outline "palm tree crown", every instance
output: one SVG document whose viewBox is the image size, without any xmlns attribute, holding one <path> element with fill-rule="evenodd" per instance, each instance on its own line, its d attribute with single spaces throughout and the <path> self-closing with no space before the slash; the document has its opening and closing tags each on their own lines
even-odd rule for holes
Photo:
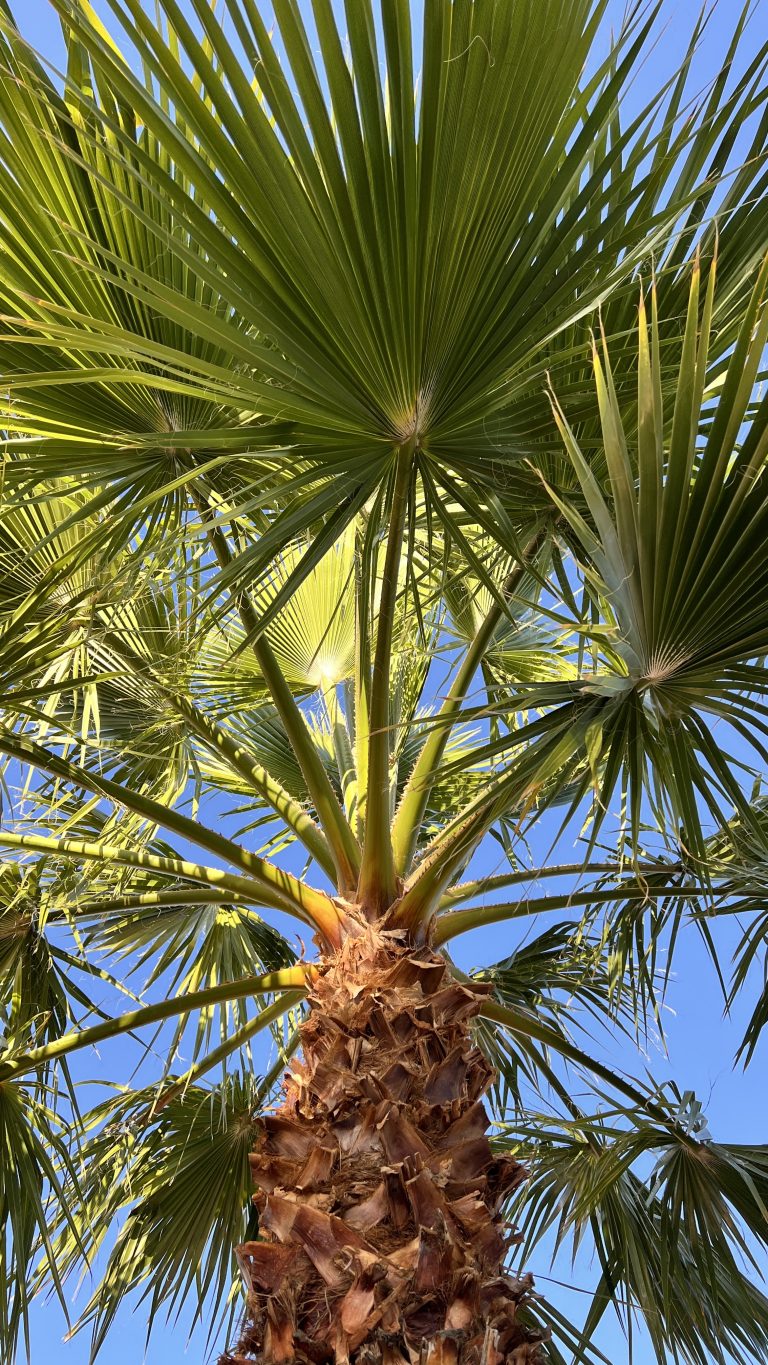
<svg viewBox="0 0 768 1365">
<path fill-rule="evenodd" d="M 604 0 L 310 0 L 160 2 L 154 18 L 139 0 L 111 0 L 108 28 L 86 0 L 51 0 L 65 34 L 67 72 L 49 72 L 4 9 L 0 27 L 0 346 L 5 406 L 0 532 L 4 807 L 0 831 L 0 1281 L 0 1354 L 9 1361 L 27 1330 L 29 1297 L 48 1284 L 66 1305 L 68 1280 L 101 1251 L 106 1269 L 81 1316 L 100 1346 L 124 1296 L 140 1289 L 153 1319 L 184 1306 L 236 1342 L 224 1359 L 497 1365 L 603 1359 L 592 1338 L 606 1308 L 643 1316 L 656 1360 L 758 1362 L 768 1353 L 768 1302 L 756 1283 L 768 1235 L 768 1147 L 716 1142 L 691 1094 L 622 1075 L 592 1055 L 588 1029 L 660 1029 L 664 990 L 683 927 L 699 929 L 719 971 L 717 920 L 739 914 L 743 932 L 725 997 L 734 1000 L 765 948 L 767 867 L 768 443 L 768 52 L 744 8 L 717 76 L 701 91 L 691 71 L 710 16 L 699 19 L 674 81 L 625 109 L 660 22 L 661 4 L 635 4 L 606 48 Z M 593 1243 L 599 1282 L 576 1328 L 505 1261 L 514 1226 L 514 1264 L 535 1270 L 543 1245 Z M 148 1041 L 141 1076 L 88 1109 L 70 1053 L 136 1034 Z M 515 919 L 530 931 L 523 945 L 467 976 L 450 956 L 458 935 Z M 575 845 L 570 862 L 532 863 L 526 834 L 540 821 Z M 768 989 L 753 1006 L 740 1053 L 750 1061 L 768 1017 Z M 258 1075 L 251 1040 L 270 1028 L 274 1062 Z"/>
</svg>

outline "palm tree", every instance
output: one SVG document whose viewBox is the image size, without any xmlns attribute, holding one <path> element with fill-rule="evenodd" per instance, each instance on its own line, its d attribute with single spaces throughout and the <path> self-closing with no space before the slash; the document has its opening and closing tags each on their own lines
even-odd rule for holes
<svg viewBox="0 0 768 1365">
<path fill-rule="evenodd" d="M 766 942 L 768 607 L 768 401 L 760 392 L 768 333 L 768 50 L 741 13 L 719 74 L 700 92 L 692 74 L 707 15 L 697 24 L 675 80 L 627 113 L 626 90 L 646 73 L 660 6 L 636 4 L 603 57 L 603 0 L 427 0 L 417 14 L 406 0 L 273 0 L 274 22 L 256 0 L 161 0 L 154 20 L 137 0 L 109 0 L 126 55 L 85 0 L 53 0 L 67 47 L 66 75 L 50 74 L 3 9 L 0 62 L 2 367 L 6 415 L 0 533 L 4 791 L 0 885 L 1 1354 L 11 1360 L 34 1290 L 64 1284 L 104 1248 L 106 1271 L 82 1315 L 99 1347 L 125 1294 L 142 1289 L 151 1320 L 186 1303 L 231 1327 L 224 1361 L 476 1365 L 603 1360 L 592 1339 L 606 1307 L 643 1315 L 656 1360 L 757 1362 L 768 1351 L 768 1303 L 751 1274 L 768 1239 L 768 1148 L 715 1142 L 692 1095 L 621 1075 L 582 1046 L 590 1024 L 637 1039 L 657 1026 L 675 945 L 696 927 L 717 964 L 718 923 L 739 913 L 743 932 L 727 997 L 740 993 Z M 562 1244 L 592 1238 L 600 1279 L 580 1329 L 533 1292 L 528 1268 L 548 1234 Z M 85 1109 L 70 1054 L 153 1027 L 141 1076 Z M 499 962 L 466 976 L 449 954 L 457 935 L 515 919 L 531 932 Z M 531 863 L 526 834 L 538 824 L 579 844 L 572 862 Z M 757 1000 L 741 1050 L 750 1059 L 768 1016 L 768 990 Z M 275 1062 L 258 1075 L 250 1041 L 271 1028 Z M 125 995 L 126 1012 L 105 1014 L 92 997 Z M 490 839 L 504 870 L 488 873 Z"/>
</svg>

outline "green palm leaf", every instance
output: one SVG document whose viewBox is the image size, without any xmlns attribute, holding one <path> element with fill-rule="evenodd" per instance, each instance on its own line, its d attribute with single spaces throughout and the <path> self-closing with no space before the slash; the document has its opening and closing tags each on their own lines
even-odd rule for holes
<svg viewBox="0 0 768 1365">
<path fill-rule="evenodd" d="M 239 1313 L 236 1243 L 255 1238 L 249 1157 L 304 1016 L 303 1050 L 285 1094 L 333 1146 L 333 1180 L 301 1187 L 303 1217 L 334 1208 L 334 1239 L 359 1218 L 332 1086 L 310 1067 L 319 1034 L 334 1029 L 333 1080 L 354 1095 L 363 1056 L 377 1132 L 409 1110 L 406 1026 L 384 1082 L 375 1067 L 401 987 L 381 989 L 384 1025 L 348 1023 L 371 1003 L 360 963 L 373 943 L 449 985 L 458 1015 L 434 1025 L 428 993 L 416 1009 L 420 1076 L 470 1003 L 459 1050 L 468 1075 L 492 1061 L 496 1154 L 523 1153 L 531 1170 L 511 1204 L 527 1259 L 591 1243 L 601 1281 L 580 1328 L 547 1301 L 522 1301 L 519 1320 L 548 1332 L 551 1365 L 602 1358 L 591 1338 L 610 1303 L 631 1333 L 639 1311 L 656 1360 L 754 1362 L 768 1350 L 768 1310 L 757 1284 L 768 1224 L 765 1149 L 713 1141 L 691 1093 L 634 1079 L 605 1056 L 616 1035 L 640 1043 L 659 1022 L 679 942 L 695 926 L 731 1004 L 742 1000 L 765 944 L 766 578 L 768 46 L 744 5 L 709 86 L 696 89 L 703 14 L 671 82 L 654 89 L 646 63 L 662 5 L 633 4 L 606 52 L 606 0 L 425 0 L 419 11 L 405 0 L 243 2 L 110 0 L 105 20 L 84 0 L 51 0 L 62 27 L 67 71 L 51 76 L 3 7 L 0 26 L 0 358 L 5 406 L 0 514 L 0 846 L 0 1141 L 0 1355 L 10 1358 L 28 1329 L 29 1295 L 98 1263 L 102 1273 L 81 1318 L 99 1350 L 125 1296 L 136 1294 L 151 1327 L 162 1312 L 229 1326 Z M 120 1036 L 134 1044 L 141 1075 L 82 1113 L 83 1054 Z M 498 925 L 497 962 L 465 976 L 444 950 L 456 936 Z M 349 1348 L 335 1264 L 324 1263 L 338 1359 L 363 1358 L 366 1338 Z M 750 1061 L 768 1016 L 760 986 L 741 1050 Z M 525 839 L 534 824 L 545 831 L 551 864 L 536 868 Z M 443 1201 L 450 1183 L 418 1150 L 414 1166 Z M 741 916 L 730 987 L 719 935 Z M 259 1061 L 254 1039 L 269 1027 L 278 1050 L 274 1066 Z M 481 1175 L 451 1220 L 477 1213 Z M 322 1014 L 334 981 L 353 1003 Z M 582 856 L 559 852 L 575 832 Z"/>
</svg>

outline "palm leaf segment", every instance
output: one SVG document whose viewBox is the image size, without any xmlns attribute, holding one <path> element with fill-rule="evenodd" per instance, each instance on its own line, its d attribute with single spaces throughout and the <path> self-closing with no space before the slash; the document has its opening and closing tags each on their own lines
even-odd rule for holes
<svg viewBox="0 0 768 1365">
<path fill-rule="evenodd" d="M 331 946 L 346 932 L 360 877 L 365 903 L 441 943 L 478 924 L 583 906 L 584 920 L 562 923 L 483 975 L 496 991 L 476 1029 L 499 1071 L 499 1106 L 514 1098 L 523 1118 L 499 1143 L 540 1149 L 523 1216 L 529 1249 L 557 1214 L 564 1234 L 592 1233 L 604 1272 L 587 1332 L 611 1298 L 645 1311 L 655 1351 L 692 1360 L 760 1355 L 768 1332 L 764 1302 L 732 1257 L 739 1226 L 765 1231 L 764 1151 L 716 1147 L 689 1120 L 690 1105 L 611 1074 L 567 1028 L 564 999 L 628 1027 L 654 995 L 653 953 L 665 923 L 741 901 L 764 848 L 763 829 L 704 719 L 722 716 L 762 752 L 766 592 L 761 547 L 766 410 L 754 398 L 765 342 L 765 52 L 728 87 L 727 65 L 692 109 L 687 82 L 693 43 L 676 82 L 626 126 L 619 109 L 654 18 L 636 11 L 607 61 L 581 78 L 604 5 L 425 4 L 418 101 L 408 5 L 347 5 L 344 31 L 321 0 L 308 30 L 295 5 L 279 0 L 272 34 L 255 6 L 227 8 L 238 52 L 207 4 L 165 5 L 156 24 L 133 2 L 112 7 L 145 71 L 139 78 L 88 7 L 60 2 L 70 61 L 63 88 L 51 81 L 6 17 L 2 36 L 3 369 L 9 394 L 3 516 L 3 741 L 8 785 L 24 790 L 2 875 L 3 1105 L 3 1271 L 13 1293 L 1 1327 L 7 1353 L 26 1320 L 28 1268 L 38 1243 L 57 1288 L 127 1208 L 130 1219 L 87 1314 L 99 1343 L 124 1292 L 143 1283 L 154 1311 L 201 1289 L 226 1297 L 254 1116 L 293 1045 L 303 965 L 261 911 L 291 913 Z M 585 862 L 580 890 L 487 903 L 487 892 L 528 879 L 517 837 L 523 816 L 596 793 L 593 844 L 620 779 L 628 797 L 622 861 Z M 170 1019 L 163 1079 L 79 1120 L 55 1087 L 72 1051 Z M 288 1011 L 276 1068 L 255 1086 L 235 1072 L 217 1087 L 203 1079 Z M 599 1121 L 573 1109 L 562 1061 L 621 1093 L 624 1107 Z M 514 861 L 508 875 L 456 885 L 488 831 Z M 635 266 L 657 260 L 650 320 L 634 332 Z M 93 1024 L 95 983 L 133 997 L 129 1011 Z M 600 304 L 604 337 L 593 388 L 583 340 Z M 646 804 L 674 849 L 645 858 Z M 742 165 L 719 185 L 739 125 L 752 140 Z M 701 291 L 693 250 L 712 260 L 718 204 L 718 270 Z M 186 1191 L 217 1169 L 190 1231 Z M 65 1146 L 63 1123 L 84 1139 L 85 1182 Z M 564 1348 L 580 1349 L 576 1330 L 541 1307 Z M 146 1004 L 134 996 L 171 974 L 166 1000 Z M 171 1059 L 186 1038 L 192 1066 L 178 1075 Z M 310 887 L 293 856 L 300 846 L 315 868 Z M 436 680 L 434 662 L 456 664 L 446 688 Z M 659 1155 L 652 1182 L 634 1172 Z"/>
<path fill-rule="evenodd" d="M 713 382 L 708 372 L 716 266 L 713 262 L 700 318 L 698 267 L 694 270 L 678 387 L 673 410 L 666 413 L 661 391 L 658 329 L 654 297 L 653 344 L 649 342 L 644 304 L 640 316 L 636 454 L 632 452 L 618 405 L 607 346 L 595 354 L 595 370 L 611 502 L 607 501 L 558 405 L 555 413 L 579 479 L 588 519 L 575 506 L 556 499 L 590 566 L 590 587 L 607 602 L 614 625 L 607 642 L 613 665 L 579 684 L 581 696 L 602 698 L 586 705 L 588 743 L 608 759 L 602 794 L 623 764 L 637 834 L 643 789 L 663 794 L 670 823 L 681 830 L 692 856 L 705 857 L 697 797 L 707 802 L 716 820 L 722 820 L 721 797 L 750 823 L 750 807 L 704 716 L 721 719 L 762 753 L 765 672 L 761 659 L 768 643 L 763 543 L 765 508 L 763 469 L 768 442 L 768 409 L 764 401 L 753 406 L 753 391 L 768 335 L 765 295 L 768 267 L 763 266 L 725 374 Z"/>
</svg>

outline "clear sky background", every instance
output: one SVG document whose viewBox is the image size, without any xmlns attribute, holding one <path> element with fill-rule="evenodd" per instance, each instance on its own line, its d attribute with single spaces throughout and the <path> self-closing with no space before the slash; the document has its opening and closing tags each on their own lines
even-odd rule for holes
<svg viewBox="0 0 768 1365">
<path fill-rule="evenodd" d="M 693 1088 L 704 1104 L 714 1138 L 729 1142 L 768 1142 L 768 1043 L 764 1042 L 747 1075 L 733 1067 L 733 1056 L 760 982 L 756 980 L 738 1017 L 724 1019 L 722 997 L 697 935 L 691 930 L 676 957 L 676 972 L 669 995 L 666 1024 L 669 1058 L 658 1049 L 649 1053 L 648 1064 L 660 1081 L 673 1075 L 682 1089 Z M 146 1311 L 140 1304 L 123 1309 L 102 1356 L 113 1365 L 201 1365 L 207 1356 L 204 1332 L 197 1331 L 188 1342 L 185 1326 L 158 1324 L 145 1353 Z M 668 0 L 665 12 L 666 25 L 627 104 L 642 100 L 675 70 L 699 10 L 698 0 Z M 89 1351 L 87 1332 L 63 1344 L 64 1325 L 57 1302 L 34 1308 L 32 1365 L 88 1365 Z M 540 1290 L 577 1322 L 588 1304 L 581 1287 L 591 1282 L 587 1266 L 578 1265 L 572 1277 L 566 1261 L 551 1272 L 554 1278 L 578 1285 L 570 1292 L 549 1279 L 550 1267 L 545 1260 L 532 1266 Z M 26 35 L 55 64 L 60 61 L 62 47 L 56 16 L 45 0 L 19 0 L 17 16 Z M 456 958 L 464 968 L 501 958 L 517 944 L 517 928 L 501 925 L 467 936 L 457 944 Z M 702 85 L 721 61 L 733 24 L 738 0 L 721 0 L 707 33 L 697 66 Z M 135 1057 L 126 1044 L 106 1044 L 103 1057 L 84 1062 L 80 1074 L 106 1076 L 127 1083 Z M 626 1342 L 612 1317 L 607 1314 L 597 1342 L 613 1365 L 622 1365 L 628 1358 Z M 603 1055 L 620 1069 L 637 1070 L 637 1054 L 617 1037 L 605 1040 Z M 743 47 L 746 55 L 754 52 L 764 38 L 768 5 L 760 2 Z M 737 926 L 724 924 L 720 937 L 725 959 L 736 938 Z M 641 1342 L 635 1348 L 634 1365 L 651 1365 L 652 1354 Z M 624 8 L 623 0 L 612 0 L 610 19 L 618 27 Z M 542 831 L 533 850 L 546 856 L 549 832 Z M 495 853 L 490 853 L 482 871 L 494 871 Z M 85 1285 L 80 1303 L 88 1296 Z"/>
</svg>

